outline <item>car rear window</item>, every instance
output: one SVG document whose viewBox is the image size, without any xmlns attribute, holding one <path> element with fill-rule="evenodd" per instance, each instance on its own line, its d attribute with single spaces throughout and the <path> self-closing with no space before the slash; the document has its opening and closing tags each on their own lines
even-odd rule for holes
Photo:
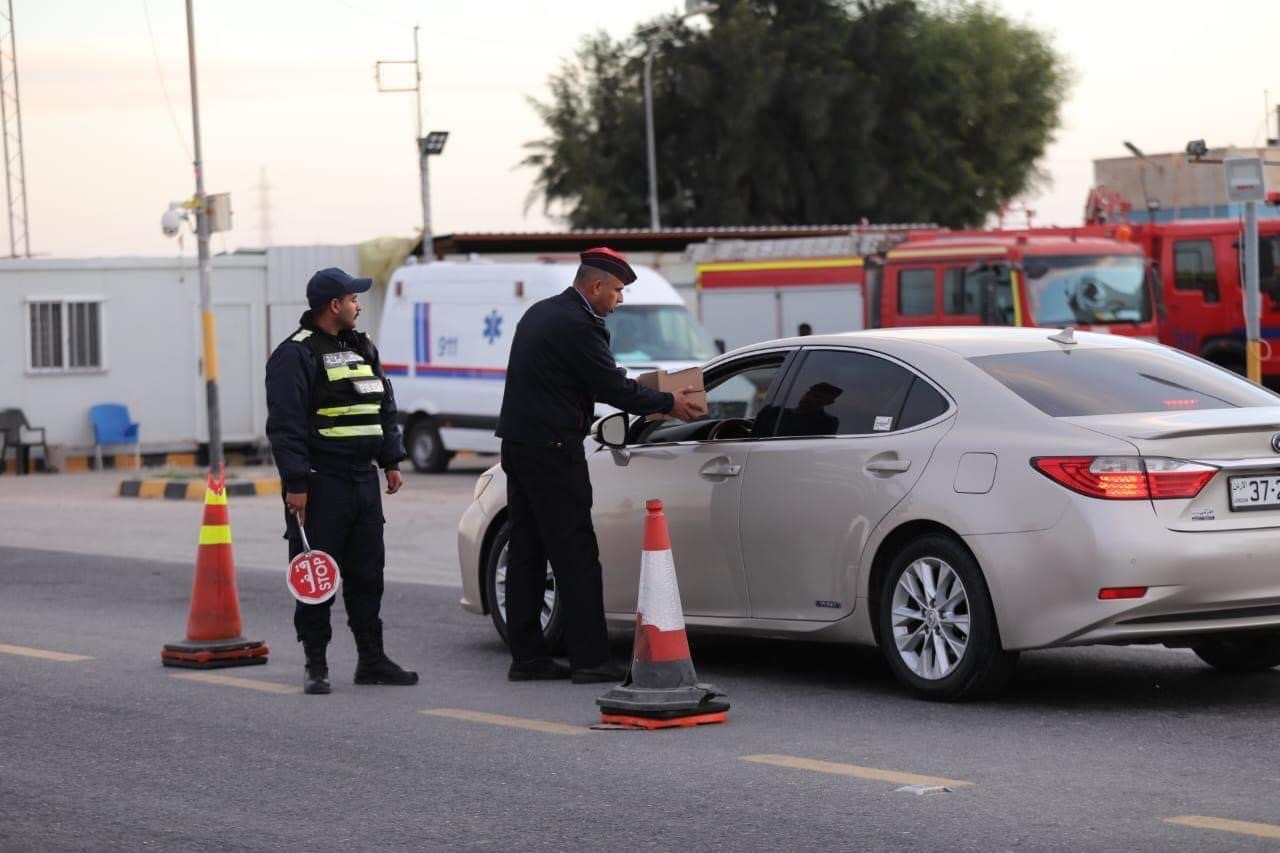
<svg viewBox="0 0 1280 853">
<path fill-rule="evenodd" d="M 1280 406 L 1279 396 L 1213 364 L 1170 350 L 1105 348 L 1028 352 L 975 357 L 970 361 L 1031 404 L 1054 418 L 1139 412 Z"/>
</svg>

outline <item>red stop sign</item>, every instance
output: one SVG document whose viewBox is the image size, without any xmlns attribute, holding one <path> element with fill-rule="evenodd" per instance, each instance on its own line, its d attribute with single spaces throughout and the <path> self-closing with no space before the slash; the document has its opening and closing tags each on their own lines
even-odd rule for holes
<svg viewBox="0 0 1280 853">
<path fill-rule="evenodd" d="M 290 563 L 287 575 L 287 585 L 292 595 L 299 601 L 306 604 L 321 604 L 334 596 L 340 583 L 339 567 L 335 561 L 328 553 L 318 550 L 300 552 Z"/>
</svg>

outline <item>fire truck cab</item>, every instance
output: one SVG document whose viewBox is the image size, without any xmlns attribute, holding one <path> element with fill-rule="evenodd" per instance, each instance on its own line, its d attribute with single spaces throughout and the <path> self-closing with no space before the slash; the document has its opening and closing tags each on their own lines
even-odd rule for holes
<svg viewBox="0 0 1280 853">
<path fill-rule="evenodd" d="M 937 232 L 914 235 L 885 252 L 882 264 L 868 264 L 867 325 L 871 327 L 950 325 L 1074 326 L 1080 329 L 1121 334 L 1156 340 L 1158 305 L 1149 264 L 1137 245 L 1107 238 L 1047 235 L 1010 231 L 988 232 Z"/>
<path fill-rule="evenodd" d="M 1129 229 L 1131 237 L 1157 265 L 1167 317 L 1161 327 L 1160 342 L 1197 355 L 1239 373 L 1245 373 L 1245 328 L 1242 280 L 1243 240 L 1241 223 L 1231 219 L 1185 220 L 1157 224 L 1121 225 L 1109 230 Z M 1261 326 L 1263 340 L 1269 344 L 1262 347 L 1262 372 L 1269 385 L 1280 379 L 1280 329 L 1280 219 L 1267 218 L 1259 222 L 1259 281 L 1262 300 Z"/>
</svg>

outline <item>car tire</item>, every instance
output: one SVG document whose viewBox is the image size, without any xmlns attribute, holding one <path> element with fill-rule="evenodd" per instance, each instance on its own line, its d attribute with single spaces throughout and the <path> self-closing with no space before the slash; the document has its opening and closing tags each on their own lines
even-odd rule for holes
<svg viewBox="0 0 1280 853">
<path fill-rule="evenodd" d="M 445 449 L 438 430 L 434 422 L 429 417 L 420 417 L 410 425 L 406 438 L 406 449 L 414 469 L 421 473 L 440 473 L 446 468 L 453 454 Z"/>
<path fill-rule="evenodd" d="M 510 523 L 504 520 L 495 535 L 486 556 L 484 581 L 489 613 L 496 630 L 505 643 L 508 639 L 505 612 L 505 581 L 510 532 Z M 542 616 L 543 634 L 549 649 L 554 653 L 563 650 L 563 627 L 562 604 L 552 571 L 548 564 L 547 577 L 547 590 Z"/>
<path fill-rule="evenodd" d="M 877 610 L 880 646 L 894 677 L 920 698 L 943 701 L 969 700 L 995 694 L 1007 683 L 1015 667 L 1018 655 L 1003 650 L 991 600 L 981 569 L 969 551 L 952 537 L 932 533 L 910 543 L 893 557 L 880 592 Z"/>
<path fill-rule="evenodd" d="M 1258 635 L 1243 634 L 1236 636 L 1224 635 L 1211 638 L 1192 644 L 1191 649 L 1201 660 L 1213 667 L 1222 671 L 1240 673 L 1264 671 L 1280 665 L 1280 635 L 1272 634 Z"/>
</svg>

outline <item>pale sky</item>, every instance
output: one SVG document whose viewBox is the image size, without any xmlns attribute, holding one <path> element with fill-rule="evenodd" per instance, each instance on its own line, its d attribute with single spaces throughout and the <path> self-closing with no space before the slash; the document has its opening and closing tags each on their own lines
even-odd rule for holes
<svg viewBox="0 0 1280 853">
<path fill-rule="evenodd" d="M 233 194 L 234 231 L 213 237 L 214 251 L 262 245 L 261 173 L 269 186 L 271 242 L 275 244 L 352 243 L 383 235 L 411 236 L 421 222 L 413 95 L 378 93 L 373 77 L 374 61 L 412 59 L 412 25 L 422 24 L 425 128 L 451 131 L 445 154 L 432 159 L 432 215 L 435 232 L 558 229 L 537 203 L 523 212 L 534 175 L 518 167 L 524 142 L 546 135 L 525 96 L 545 97 L 546 81 L 585 33 L 600 29 L 624 37 L 641 19 L 684 8 L 681 0 L 481 0 L 445 3 L 422 0 L 195 0 L 195 11 L 206 190 Z M 32 252 L 55 256 L 194 254 L 194 237 L 179 243 L 160 234 L 159 219 L 169 202 L 190 197 L 194 189 L 184 3 L 179 0 L 14 0 Z M 1276 57 L 1280 4 L 1277 0 L 1221 0 L 1212 4 L 1180 0 L 994 0 L 1003 13 L 1048 32 L 1075 69 L 1075 79 L 1057 138 L 1041 163 L 1052 183 L 1026 201 L 1041 222 L 1076 224 L 1092 179 L 1092 158 L 1123 156 L 1126 138 L 1148 153 L 1181 150 L 1188 139 L 1202 137 L 1211 145 L 1260 145 L 1265 138 L 1264 89 L 1280 100 L 1280 61 Z M 0 207 L 0 253 L 9 254 L 8 223 Z"/>
</svg>

